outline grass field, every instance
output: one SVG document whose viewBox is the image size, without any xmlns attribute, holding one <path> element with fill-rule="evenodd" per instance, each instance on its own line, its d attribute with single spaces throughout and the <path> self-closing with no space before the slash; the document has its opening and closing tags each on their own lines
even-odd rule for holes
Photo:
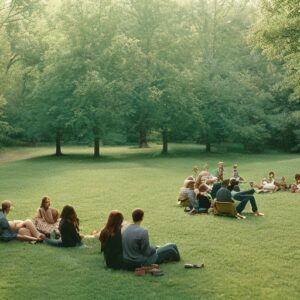
<svg viewBox="0 0 300 300">
<path fill-rule="evenodd" d="M 153 246 L 175 241 L 182 255 L 182 262 L 162 265 L 164 277 L 135 277 L 132 273 L 124 271 L 112 271 L 105 269 L 98 240 L 90 239 L 85 242 L 89 247 L 84 249 L 57 249 L 43 244 L 35 245 L 16 241 L 0 244 L 0 299 L 208 299 L 300 299 L 299 236 L 300 195 L 283 192 L 256 196 L 259 210 L 265 213 L 265 217 L 255 218 L 250 212 L 250 207 L 245 208 L 248 213 L 245 221 L 209 215 L 187 216 L 176 204 L 176 197 L 185 177 L 191 174 L 191 169 L 195 164 L 202 166 L 207 162 L 214 170 L 219 160 L 224 160 L 226 174 L 231 175 L 232 163 L 240 163 L 239 172 L 245 179 L 257 181 L 273 169 L 278 176 L 285 175 L 290 183 L 295 173 L 300 171 L 300 155 L 271 153 L 255 155 L 236 154 L 206 154 L 196 145 L 171 145 L 170 155 L 166 157 L 159 155 L 160 147 L 156 146 L 144 150 L 123 147 L 103 148 L 103 157 L 96 160 L 91 157 L 91 149 L 84 147 L 70 147 L 62 149 L 68 155 L 59 158 L 51 156 L 53 148 L 30 148 L 2 150 L 0 154 L 0 182 L 1 200 L 10 199 L 14 202 L 15 209 L 9 214 L 8 219 L 24 219 L 33 217 L 43 195 L 50 195 L 53 207 L 60 209 L 66 204 L 72 204 L 79 215 L 82 233 L 88 234 L 94 229 L 101 228 L 112 209 L 120 209 L 129 222 L 133 208 L 140 207 L 145 210 L 145 218 L 142 226 L 149 230 L 150 240 Z M 188 270 L 183 268 L 184 263 L 194 263 L 205 262 L 205 268 Z"/>
</svg>

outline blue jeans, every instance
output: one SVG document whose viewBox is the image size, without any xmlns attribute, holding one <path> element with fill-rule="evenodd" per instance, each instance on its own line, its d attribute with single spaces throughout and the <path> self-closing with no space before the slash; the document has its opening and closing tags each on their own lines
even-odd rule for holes
<svg viewBox="0 0 300 300">
<path fill-rule="evenodd" d="M 62 240 L 50 239 L 46 238 L 45 241 L 48 245 L 59 247 L 63 247 Z"/>
<path fill-rule="evenodd" d="M 160 247 L 156 250 L 157 258 L 156 262 L 154 263 L 160 264 L 164 262 L 173 261 L 178 261 L 180 260 L 180 256 L 179 251 L 176 245 L 177 244 L 169 243 Z"/>
<path fill-rule="evenodd" d="M 237 212 L 240 213 L 243 211 L 249 200 L 252 208 L 252 211 L 255 212 L 258 210 L 256 203 L 256 201 L 253 195 L 255 191 L 254 189 L 253 189 L 242 192 L 239 192 L 234 195 L 233 198 L 235 200 L 240 201 L 236 208 Z"/>
<path fill-rule="evenodd" d="M 46 238 L 45 241 L 48 245 L 59 247 L 67 247 L 63 244 L 62 240 L 50 239 Z M 81 246 L 83 244 L 81 243 L 77 243 L 75 247 Z"/>
</svg>

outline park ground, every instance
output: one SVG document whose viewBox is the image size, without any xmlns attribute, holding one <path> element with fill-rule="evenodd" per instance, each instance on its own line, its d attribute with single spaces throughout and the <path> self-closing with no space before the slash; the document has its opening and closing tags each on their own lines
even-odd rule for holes
<svg viewBox="0 0 300 300">
<path fill-rule="evenodd" d="M 63 149 L 66 155 L 62 157 L 52 157 L 53 148 L 47 147 L 1 149 L 0 154 L 0 182 L 1 200 L 10 199 L 14 202 L 14 209 L 9 215 L 9 219 L 24 219 L 33 217 L 43 195 L 50 195 L 53 206 L 61 210 L 66 203 L 74 206 L 80 219 L 80 227 L 83 234 L 90 234 L 92 230 L 101 228 L 112 208 L 122 210 L 126 220 L 130 221 L 132 209 L 142 207 L 145 212 L 143 226 L 149 230 L 151 245 L 161 245 L 168 242 L 176 242 L 183 258 L 180 262 L 161 265 L 165 275 L 161 277 L 144 276 L 136 278 L 132 273 L 124 271 L 112 271 L 105 268 L 97 239 L 86 239 L 85 244 L 89 247 L 82 249 L 58 249 L 42 244 L 34 245 L 16 241 L 0 244 L 1 261 L 0 300 L 23 299 L 200 299 L 300 299 L 299 236 L 300 195 L 282 192 L 256 196 L 259 210 L 265 213 L 265 217 L 253 217 L 249 205 L 246 210 L 247 219 L 243 221 L 230 218 L 207 215 L 188 216 L 176 204 L 177 195 L 185 177 L 191 174 L 192 167 L 197 164 L 201 167 L 207 162 L 213 171 L 220 160 L 225 161 L 225 171 L 230 177 L 232 164 L 238 162 L 240 174 L 248 180 L 258 181 L 272 170 L 279 176 L 285 175 L 288 182 L 292 181 L 295 173 L 300 171 L 300 155 L 271 152 L 260 154 L 220 153 L 205 154 L 198 145 L 170 145 L 170 156 L 160 156 L 160 146 L 153 145 L 148 149 L 143 150 L 131 147 L 103 147 L 102 158 L 93 160 L 91 147 L 67 147 Z M 205 269 L 184 269 L 184 263 L 205 263 Z M 248 188 L 246 183 L 242 188 Z"/>
</svg>

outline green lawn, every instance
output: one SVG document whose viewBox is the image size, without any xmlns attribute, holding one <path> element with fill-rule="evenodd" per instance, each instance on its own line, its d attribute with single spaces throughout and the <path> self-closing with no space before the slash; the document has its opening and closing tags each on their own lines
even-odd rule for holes
<svg viewBox="0 0 300 300">
<path fill-rule="evenodd" d="M 85 242 L 90 248 L 80 249 L 59 249 L 44 245 L 33 245 L 16 241 L 0 244 L 1 261 L 0 299 L 200 299 L 300 299 L 299 236 L 300 195 L 282 192 L 257 196 L 258 209 L 265 213 L 265 217 L 258 218 L 250 215 L 250 206 L 245 210 L 249 212 L 245 221 L 209 215 L 187 216 L 176 204 L 176 197 L 185 177 L 189 175 L 194 164 L 202 166 L 207 162 L 214 170 L 219 160 L 224 160 L 226 173 L 230 175 L 232 164 L 238 162 L 240 174 L 248 180 L 257 181 L 272 170 L 279 175 L 285 175 L 290 183 L 296 172 L 300 172 L 300 155 L 271 153 L 255 155 L 243 154 L 204 154 L 198 146 L 171 145 L 170 155 L 166 157 L 159 155 L 160 145 L 144 150 L 123 147 L 103 148 L 103 157 L 96 160 L 91 157 L 92 148 L 80 147 L 69 147 L 63 149 L 67 156 L 59 158 L 51 156 L 53 148 L 32 148 L 1 150 L 0 155 L 0 183 L 1 199 L 13 199 L 15 209 L 9 215 L 9 219 L 24 219 L 33 217 L 43 195 L 50 195 L 53 206 L 61 210 L 66 203 L 74 206 L 80 218 L 82 232 L 87 235 L 94 229 L 101 228 L 112 209 L 120 209 L 129 222 L 133 208 L 140 207 L 145 210 L 145 218 L 142 225 L 149 230 L 151 243 L 157 246 L 171 241 L 177 244 L 182 256 L 182 262 L 162 266 L 166 276 L 160 277 L 135 277 L 131 272 L 106 270 L 97 240 L 90 239 Z M 204 261 L 205 269 L 183 269 L 184 263 L 198 263 Z"/>
</svg>

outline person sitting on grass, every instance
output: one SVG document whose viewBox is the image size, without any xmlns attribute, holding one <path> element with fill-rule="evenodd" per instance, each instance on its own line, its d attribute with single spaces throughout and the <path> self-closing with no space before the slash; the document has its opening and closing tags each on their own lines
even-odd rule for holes
<svg viewBox="0 0 300 300">
<path fill-rule="evenodd" d="M 285 176 L 282 176 L 278 182 L 275 182 L 275 183 L 278 187 L 280 191 L 287 191 L 289 189 L 289 185 L 286 181 L 286 180 Z"/>
<path fill-rule="evenodd" d="M 61 235 L 61 239 L 58 240 L 54 239 L 50 239 L 46 238 L 46 241 L 49 245 L 61 247 L 72 247 L 81 246 L 83 237 L 79 233 L 79 220 L 75 211 L 73 207 L 69 205 L 65 205 L 61 213 L 61 220 L 59 226 L 59 230 Z"/>
<path fill-rule="evenodd" d="M 227 179 L 222 182 L 221 187 L 217 192 L 216 195 L 216 200 L 219 202 L 230 202 L 234 203 L 234 201 L 232 199 L 232 195 L 229 189 L 228 190 L 229 181 L 230 183 L 229 179 Z M 246 217 L 240 214 L 245 207 L 249 199 L 242 199 L 240 203 L 236 208 L 237 213 L 236 217 L 239 219 L 245 219 Z"/>
<path fill-rule="evenodd" d="M 236 208 L 238 212 L 242 212 L 244 209 L 248 201 L 250 201 L 251 207 L 253 212 L 255 216 L 264 216 L 264 214 L 258 211 L 258 210 L 255 197 L 253 195 L 256 191 L 253 189 L 241 192 L 239 189 L 238 185 L 239 183 L 236 179 L 232 178 L 229 183 L 228 188 L 231 192 L 232 198 L 237 201 L 240 201 L 240 203 Z"/>
<path fill-rule="evenodd" d="M 99 239 L 101 243 L 101 252 L 103 252 L 107 267 L 114 269 L 121 269 L 123 266 L 123 257 L 122 238 L 121 231 L 122 223 L 124 219 L 122 213 L 114 209 L 109 215 L 107 222 L 104 227 L 101 231 Z"/>
<path fill-rule="evenodd" d="M 253 189 L 254 187 L 255 192 L 260 193 L 273 192 L 278 190 L 279 189 L 278 185 L 275 184 L 275 174 L 272 170 L 270 173 L 269 171 L 269 178 L 263 178 L 262 181 L 261 185 L 258 185 L 253 182 L 250 182 L 250 185 Z"/>
<path fill-rule="evenodd" d="M 296 174 L 295 177 L 295 183 L 292 184 L 290 189 L 292 193 L 300 193 L 300 174 Z"/>
<path fill-rule="evenodd" d="M 39 232 L 38 232 L 31 220 L 19 221 L 21 220 L 13 221 L 8 221 L 6 217 L 9 213 L 11 209 L 12 204 L 10 200 L 6 200 L 1 203 L 0 216 L 0 241 L 8 241 L 16 239 L 23 241 L 30 241 L 41 242 L 46 237 Z"/>
<path fill-rule="evenodd" d="M 144 212 L 141 208 L 136 208 L 132 213 L 133 224 L 126 226 L 122 233 L 123 256 L 124 264 L 124 268 L 129 270 L 133 270 L 140 267 L 144 265 L 160 264 L 164 262 L 173 261 L 180 261 L 180 255 L 177 247 L 175 244 L 171 243 L 158 247 L 154 247 L 150 246 L 149 241 L 148 231 L 140 226 L 144 218 Z"/>
<path fill-rule="evenodd" d="M 207 213 L 208 211 L 211 206 L 211 201 L 212 199 L 210 194 L 209 193 L 209 189 L 208 189 L 206 184 L 201 184 L 199 187 L 199 193 L 197 196 L 199 210 L 200 209 L 206 210 Z"/>
<path fill-rule="evenodd" d="M 58 233 L 58 229 L 60 218 L 59 220 L 59 215 L 58 211 L 54 208 L 50 208 L 50 199 L 48 196 L 44 196 L 42 199 L 40 207 L 37 209 L 37 213 L 34 222 L 37 229 L 44 234 L 49 237 L 50 233 L 54 232 Z"/>
<path fill-rule="evenodd" d="M 195 206 L 196 202 L 196 195 L 194 191 L 194 186 L 195 182 L 192 176 L 189 176 L 184 182 L 184 187 L 181 188 L 180 191 L 179 195 L 177 199 L 178 204 L 184 207 L 188 207 L 191 209 Z"/>
</svg>

